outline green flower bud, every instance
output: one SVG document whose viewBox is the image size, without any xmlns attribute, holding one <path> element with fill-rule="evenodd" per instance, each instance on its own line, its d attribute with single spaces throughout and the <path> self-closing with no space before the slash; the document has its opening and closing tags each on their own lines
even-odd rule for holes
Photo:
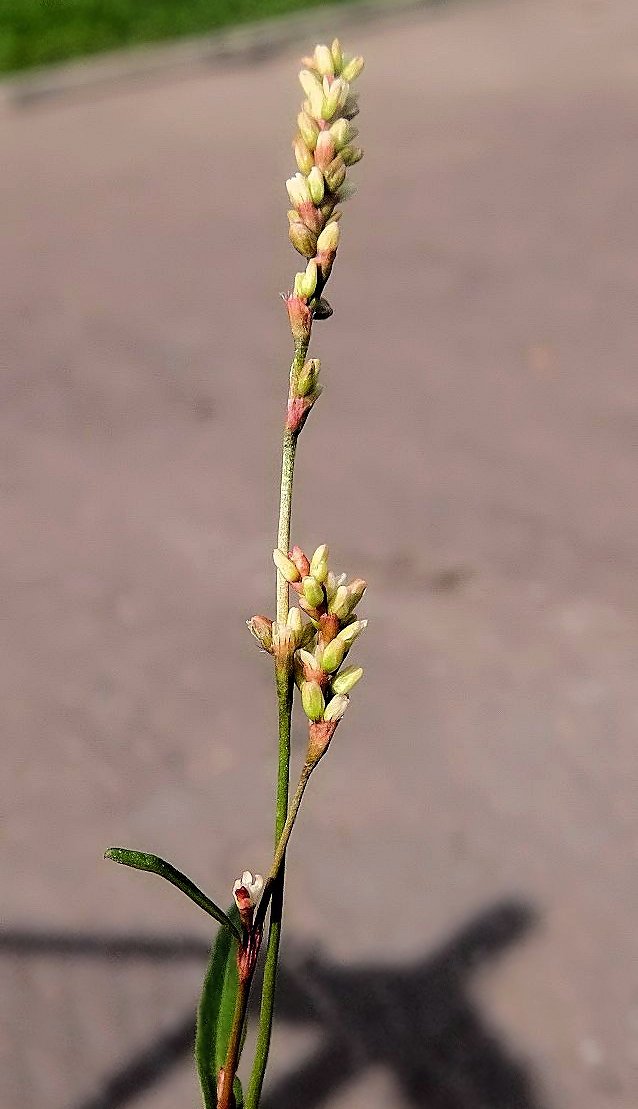
<svg viewBox="0 0 638 1109">
<path fill-rule="evenodd" d="M 338 695 L 333 697 L 325 709 L 323 718 L 326 722 L 337 723 L 341 720 L 347 709 L 349 704 L 349 698 L 344 695 Z"/>
<path fill-rule="evenodd" d="M 311 197 L 315 205 L 319 205 L 323 199 L 325 188 L 324 176 L 318 166 L 313 165 L 307 177 L 307 182 Z"/>
<path fill-rule="evenodd" d="M 335 38 L 331 46 L 331 53 L 334 67 L 334 71 L 336 74 L 340 74 L 343 64 L 343 55 L 340 43 L 338 38 Z"/>
<path fill-rule="evenodd" d="M 315 67 L 321 76 L 334 76 L 334 63 L 329 46 L 319 44 L 315 47 L 314 56 Z"/>
<path fill-rule="evenodd" d="M 363 579 L 354 579 L 347 586 L 351 602 L 351 607 L 350 611 L 353 611 L 356 606 L 362 598 L 367 588 L 367 582 Z"/>
<path fill-rule="evenodd" d="M 326 226 L 320 234 L 317 240 L 317 250 L 321 252 L 325 252 L 333 254 L 337 249 L 340 237 L 340 229 L 338 223 L 331 221 Z"/>
<path fill-rule="evenodd" d="M 349 83 L 341 78 L 336 78 L 327 90 L 324 84 L 324 93 L 321 117 L 327 121 L 340 112 L 347 100 L 349 92 Z"/>
<path fill-rule="evenodd" d="M 320 359 L 310 359 L 306 361 L 294 380 L 294 391 L 297 396 L 302 397 L 311 395 L 315 390 L 317 386 L 320 369 Z"/>
<path fill-rule="evenodd" d="M 273 560 L 277 568 L 284 578 L 291 584 L 299 581 L 301 576 L 297 568 L 291 560 L 279 549 L 273 550 Z"/>
<path fill-rule="evenodd" d="M 341 156 L 343 159 L 346 166 L 352 166 L 362 159 L 364 152 L 361 147 L 355 147 L 351 145 L 348 145 L 341 150 Z"/>
<path fill-rule="evenodd" d="M 312 721 L 317 721 L 322 718 L 325 705 L 324 697 L 320 685 L 315 681 L 303 681 L 301 687 L 301 693 L 303 709 L 306 716 Z"/>
<path fill-rule="evenodd" d="M 313 296 L 316 289 L 318 273 L 316 262 L 312 258 L 307 265 L 305 273 L 301 275 L 300 290 L 299 294 L 307 299 Z"/>
<path fill-rule="evenodd" d="M 314 163 L 313 155 L 300 134 L 293 140 L 293 148 L 298 168 L 301 173 L 306 175 L 310 173 Z"/>
<path fill-rule="evenodd" d="M 331 673 L 337 670 L 341 664 L 345 656 L 348 647 L 338 636 L 327 644 L 324 650 L 322 660 L 322 667 L 326 672 Z"/>
<path fill-rule="evenodd" d="M 301 111 L 297 118 L 298 127 L 302 138 L 307 147 L 312 151 L 314 150 L 320 133 L 319 129 L 316 123 L 308 113 Z"/>
<path fill-rule="evenodd" d="M 348 694 L 361 678 L 363 675 L 363 668 L 355 666 L 349 666 L 340 671 L 332 680 L 332 689 L 335 694 L 343 695 Z"/>
<path fill-rule="evenodd" d="M 339 153 L 324 171 L 325 181 L 331 192 L 335 193 L 344 182 L 346 175 L 346 167 L 342 157 Z"/>
<path fill-rule="evenodd" d="M 348 61 L 343 67 L 341 76 L 344 80 L 349 82 L 352 81 L 358 77 L 364 68 L 364 60 L 361 56 L 357 56 Z"/>
<path fill-rule="evenodd" d="M 348 588 L 344 585 L 338 587 L 330 600 L 328 608 L 329 613 L 336 616 L 340 619 L 346 618 L 350 613 Z"/>
<path fill-rule="evenodd" d="M 304 595 L 308 602 L 314 607 L 319 606 L 324 600 L 324 595 L 322 587 L 314 576 L 310 575 L 303 578 L 302 585 Z"/>
<path fill-rule="evenodd" d="M 312 556 L 310 564 L 310 573 L 317 581 L 323 584 L 327 578 L 328 572 L 328 562 L 329 550 L 327 544 L 321 544 L 317 548 Z"/>
<path fill-rule="evenodd" d="M 297 251 L 303 256 L 307 258 L 311 258 L 315 256 L 317 245 L 317 237 L 304 223 L 299 220 L 296 211 L 295 214 L 296 220 L 290 224 L 288 233 L 290 241 Z"/>
<path fill-rule="evenodd" d="M 340 631 L 333 643 L 338 640 L 342 642 L 346 648 L 349 648 L 356 639 L 367 626 L 367 620 L 355 620 Z"/>
<path fill-rule="evenodd" d="M 336 150 L 339 151 L 353 140 L 358 133 L 357 129 L 345 118 L 339 118 L 332 124 L 327 133 L 331 136 Z M 326 135 L 326 132 L 321 133 Z"/>
</svg>

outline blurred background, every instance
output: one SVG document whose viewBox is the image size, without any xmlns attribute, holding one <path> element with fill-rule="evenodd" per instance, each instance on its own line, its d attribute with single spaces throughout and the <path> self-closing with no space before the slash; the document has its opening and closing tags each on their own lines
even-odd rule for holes
<svg viewBox="0 0 638 1109">
<path fill-rule="evenodd" d="M 331 284 L 332 320 L 316 325 L 312 352 L 322 359 L 325 394 L 301 438 L 293 538 L 307 549 L 328 541 L 336 567 L 369 579 L 368 633 L 356 646 L 367 675 L 308 793 L 290 857 L 283 981 L 266 1108 L 629 1109 L 638 1103 L 636 726 L 638 381 L 635 372 L 638 253 L 638 10 L 633 0 L 477 0 L 428 6 L 326 8 L 234 38 L 187 40 L 38 73 L 28 67 L 94 51 L 203 31 L 299 5 L 152 0 L 17 0 L 0 5 L 0 65 L 25 72 L 1 85 L 2 188 L 0 306 L 3 594 L 0 681 L 3 745 L 0 1103 L 4 1109 L 185 1109 L 199 1104 L 191 1056 L 194 1010 L 211 936 L 206 918 L 168 886 L 101 861 L 105 847 L 121 843 L 165 855 L 223 904 L 238 872 L 267 867 L 271 836 L 275 719 L 270 669 L 245 630 L 245 617 L 274 608 L 272 563 L 280 430 L 291 343 L 278 293 L 289 286 L 298 262 L 287 241 L 285 179 L 291 172 L 299 54 L 337 30 L 348 49 L 366 56 L 359 132 L 367 157 L 351 172 L 361 189 L 344 213 L 342 246 Z"/>
</svg>

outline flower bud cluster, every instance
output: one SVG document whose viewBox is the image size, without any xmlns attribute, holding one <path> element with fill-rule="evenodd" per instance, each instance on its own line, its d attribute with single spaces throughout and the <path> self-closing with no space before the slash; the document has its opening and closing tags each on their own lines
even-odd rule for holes
<svg viewBox="0 0 638 1109">
<path fill-rule="evenodd" d="M 276 552 L 277 563 L 299 597 L 298 604 L 308 617 L 313 631 L 311 636 L 306 635 L 307 644 L 298 646 L 294 658 L 295 680 L 300 692 L 303 709 L 309 720 L 309 761 L 316 762 L 325 752 L 336 727 L 348 707 L 350 693 L 364 673 L 362 667 L 343 664 L 352 645 L 367 625 L 367 621 L 358 619 L 355 610 L 366 589 L 366 582 L 361 579 L 347 580 L 345 574 L 337 576 L 329 569 L 327 545 L 321 544 L 310 559 L 296 546 L 284 565 L 281 552 Z"/>
<path fill-rule="evenodd" d="M 345 56 L 337 39 L 330 46 L 318 44 L 312 57 L 302 59 L 304 67 L 300 72 L 299 79 L 306 97 L 297 119 L 299 130 L 292 144 L 298 172 L 286 182 L 291 208 L 289 212 L 289 238 L 296 250 L 308 260 L 305 270 L 296 274 L 293 293 L 286 298 L 294 339 L 305 339 L 310 332 L 300 306 L 305 303 L 316 318 L 325 318 L 331 314 L 331 308 L 321 295 L 332 269 L 340 238 L 340 212 L 335 206 L 353 195 L 354 189 L 346 180 L 347 169 L 361 159 L 364 151 L 353 143 L 358 133 L 352 122 L 359 110 L 356 94 L 352 92 L 351 85 L 363 68 L 363 58 Z"/>
<path fill-rule="evenodd" d="M 331 738 L 349 703 L 349 694 L 363 675 L 363 668 L 355 665 L 343 665 L 353 644 L 367 625 L 367 620 L 359 620 L 355 611 L 366 590 L 367 583 L 359 577 L 348 581 L 345 574 L 336 575 L 329 569 L 328 546 L 321 544 L 310 559 L 298 545 L 287 554 L 277 548 L 273 552 L 273 560 L 278 570 L 298 595 L 298 605 L 291 608 L 284 624 L 256 615 L 246 623 L 262 649 L 274 655 L 276 662 L 294 660 L 294 677 L 301 696 L 302 707 L 309 721 L 309 737 L 308 760 L 314 763 L 325 753 Z M 302 613 L 309 619 L 304 624 Z"/>
</svg>

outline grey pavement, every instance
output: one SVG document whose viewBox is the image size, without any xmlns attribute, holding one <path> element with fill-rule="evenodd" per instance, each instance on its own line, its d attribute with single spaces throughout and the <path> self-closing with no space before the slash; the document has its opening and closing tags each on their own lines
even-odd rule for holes
<svg viewBox="0 0 638 1109">
<path fill-rule="evenodd" d="M 357 653 L 367 675 L 307 798 L 290 857 L 285 987 L 271 1080 L 271 1108 L 421 1106 L 431 1109 L 628 1109 L 638 1102 L 637 555 L 638 10 L 632 0 L 476 1 L 351 30 L 347 44 L 366 55 L 360 123 L 367 158 L 353 171 L 361 190 L 344 215 L 343 243 L 330 288 L 336 315 L 314 335 L 327 387 L 300 444 L 294 536 L 304 547 L 329 542 L 337 565 L 369 580 L 368 632 Z M 5 1109 L 112 1109 L 129 1101 L 89 1101 L 128 1058 L 165 1033 L 163 1081 L 138 1089 L 136 1105 L 157 1109 L 198 1104 L 187 1048 L 174 1039 L 194 1003 L 208 931 L 206 919 L 162 883 L 101 862 L 104 847 L 123 842 L 168 856 L 223 902 L 238 871 L 268 865 L 275 746 L 270 670 L 243 628 L 248 614 L 271 610 L 277 447 L 290 346 L 279 298 L 297 265 L 286 239 L 284 178 L 291 172 L 290 137 L 297 106 L 296 48 L 261 61 L 127 83 L 2 111 L 1 321 L 2 617 L 0 689 L 3 723 L 2 918 L 15 940 L 0 951 Z M 189 938 L 191 957 L 152 958 L 143 937 Z M 61 958 L 54 938 L 104 936 L 93 953 Z M 114 951 L 117 937 L 139 944 L 135 959 Z"/>
</svg>

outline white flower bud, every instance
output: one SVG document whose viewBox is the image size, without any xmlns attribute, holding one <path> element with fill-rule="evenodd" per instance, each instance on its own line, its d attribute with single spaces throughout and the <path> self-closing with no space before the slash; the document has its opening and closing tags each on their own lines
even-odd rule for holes
<svg viewBox="0 0 638 1109">
<path fill-rule="evenodd" d="M 333 697 L 324 710 L 323 719 L 327 722 L 338 723 L 342 718 L 349 705 L 349 697 L 345 695 L 338 695 Z"/>
<path fill-rule="evenodd" d="M 311 202 L 311 197 L 306 178 L 301 173 L 297 173 L 286 181 L 286 186 L 291 203 L 297 209 L 303 204 Z"/>
<path fill-rule="evenodd" d="M 329 46 L 319 44 L 315 47 L 314 56 L 314 60 L 317 71 L 323 76 L 334 76 L 334 64 L 332 55 Z"/>
</svg>

